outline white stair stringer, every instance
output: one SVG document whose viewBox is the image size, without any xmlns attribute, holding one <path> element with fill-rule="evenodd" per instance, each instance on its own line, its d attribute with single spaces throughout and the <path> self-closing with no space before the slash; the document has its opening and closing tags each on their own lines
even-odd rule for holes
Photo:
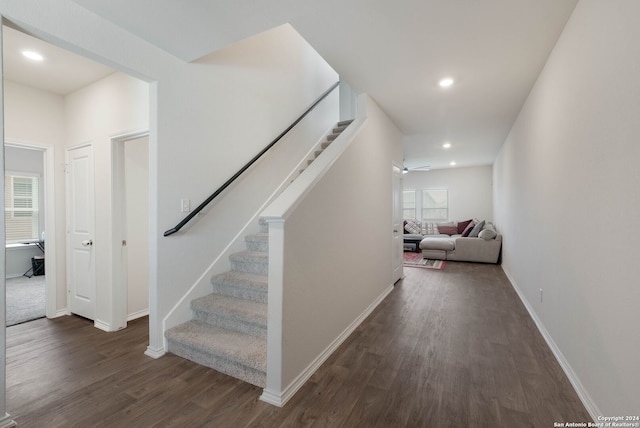
<svg viewBox="0 0 640 428">
<path fill-rule="evenodd" d="M 268 234 L 268 225 L 261 221 L 259 233 L 245 237 L 247 250 L 230 255 L 232 270 L 215 276 L 211 280 L 213 293 L 191 301 L 193 319 L 166 331 L 169 352 L 257 386 L 264 388 L 266 383 L 267 335 Z"/>
</svg>

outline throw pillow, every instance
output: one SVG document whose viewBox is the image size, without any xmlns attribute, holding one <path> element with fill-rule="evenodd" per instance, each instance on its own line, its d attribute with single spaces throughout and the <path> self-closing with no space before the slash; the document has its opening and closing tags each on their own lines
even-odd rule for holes
<svg viewBox="0 0 640 428">
<path fill-rule="evenodd" d="M 409 219 L 411 220 L 407 220 L 407 222 L 405 226 L 405 231 L 406 231 L 411 234 L 420 234 L 421 232 L 421 226 L 419 221 L 415 219 Z"/>
<path fill-rule="evenodd" d="M 483 230 L 478 234 L 478 237 L 483 239 L 486 240 L 490 240 L 494 239 L 497 235 L 496 231 L 492 228 L 488 228 Z"/>
<path fill-rule="evenodd" d="M 438 227 L 435 223 L 425 223 L 425 235 L 435 235 L 439 234 Z"/>
<path fill-rule="evenodd" d="M 473 229 L 469 234 L 468 236 L 471 237 L 478 237 L 479 234 L 483 227 L 485 223 L 485 221 L 483 220 L 475 225 Z"/>
<path fill-rule="evenodd" d="M 461 235 L 463 236 L 461 237 L 468 237 L 471 232 L 474 228 L 475 226 L 475 222 L 471 221 L 464 230 Z"/>
<path fill-rule="evenodd" d="M 444 234 L 450 235 L 454 235 L 458 233 L 457 230 L 457 226 L 445 226 L 439 225 L 438 228 L 439 233 Z"/>
<path fill-rule="evenodd" d="M 457 228 L 457 232 L 458 234 L 462 234 L 466 228 L 472 221 L 471 218 L 470 220 L 459 222 L 458 221 Z"/>
</svg>

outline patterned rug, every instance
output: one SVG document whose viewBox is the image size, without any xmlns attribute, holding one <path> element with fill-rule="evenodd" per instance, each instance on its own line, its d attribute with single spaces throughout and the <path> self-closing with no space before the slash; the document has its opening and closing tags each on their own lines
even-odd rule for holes
<svg viewBox="0 0 640 428">
<path fill-rule="evenodd" d="M 444 270 L 446 263 L 445 261 L 439 260 L 424 259 L 421 252 L 418 253 L 414 252 L 404 252 L 404 259 L 403 266 L 405 267 L 424 268 L 429 269 Z"/>
</svg>

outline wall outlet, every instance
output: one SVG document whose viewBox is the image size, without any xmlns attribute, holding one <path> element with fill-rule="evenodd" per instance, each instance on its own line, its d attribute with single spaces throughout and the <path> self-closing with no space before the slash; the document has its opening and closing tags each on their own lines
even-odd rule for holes
<svg viewBox="0 0 640 428">
<path fill-rule="evenodd" d="M 187 213 L 185 212 L 190 212 L 190 200 L 188 199 L 182 199 L 181 202 L 181 212 Z"/>
<path fill-rule="evenodd" d="M 539 289 L 540 297 L 540 301 L 542 304 L 543 300 L 543 289 L 541 288 Z"/>
</svg>

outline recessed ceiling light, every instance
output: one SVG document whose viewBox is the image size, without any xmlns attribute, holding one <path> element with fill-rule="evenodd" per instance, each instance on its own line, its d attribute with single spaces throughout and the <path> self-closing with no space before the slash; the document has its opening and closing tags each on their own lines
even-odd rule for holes
<svg viewBox="0 0 640 428">
<path fill-rule="evenodd" d="M 26 51 L 22 51 L 22 55 L 31 60 L 36 61 L 41 61 L 45 58 L 42 55 L 36 52 L 32 51 L 24 50 Z"/>
<path fill-rule="evenodd" d="M 453 78 L 447 77 L 442 79 L 439 82 L 439 86 L 443 88 L 446 88 L 451 86 L 454 82 Z"/>
<path fill-rule="evenodd" d="M 450 148 L 451 147 L 451 143 L 449 142 L 447 142 L 443 144 L 442 147 L 446 149 Z"/>
<path fill-rule="evenodd" d="M 457 162 L 454 161 L 450 162 L 451 167 L 452 166 L 455 166 L 457 164 L 455 163 Z"/>
</svg>

